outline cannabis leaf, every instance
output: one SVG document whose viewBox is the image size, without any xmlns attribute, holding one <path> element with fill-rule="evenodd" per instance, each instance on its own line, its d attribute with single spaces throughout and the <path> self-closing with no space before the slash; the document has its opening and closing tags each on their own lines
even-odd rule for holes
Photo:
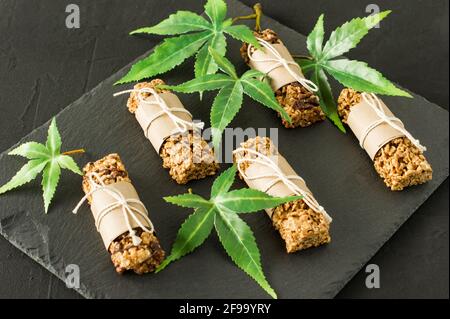
<svg viewBox="0 0 450 319">
<path fill-rule="evenodd" d="M 281 198 L 272 197 L 262 192 L 252 189 L 241 189 L 229 191 L 234 181 L 237 166 L 233 165 L 216 178 L 211 189 L 211 198 L 207 200 L 198 195 L 188 193 L 176 196 L 164 197 L 167 202 L 184 207 L 194 208 L 196 210 L 184 222 L 180 228 L 170 254 L 158 268 L 157 272 L 163 270 L 167 265 L 191 252 L 201 245 L 208 237 L 214 227 L 222 245 L 235 264 L 252 278 L 272 297 L 276 299 L 276 294 L 268 282 L 262 269 L 260 254 L 255 238 L 249 226 L 239 217 L 237 213 L 250 213 L 277 206 L 283 203 L 299 199 L 299 195 Z"/>
<path fill-rule="evenodd" d="M 57 127 L 55 118 L 53 118 L 49 127 L 47 140 L 45 145 L 37 142 L 28 142 L 21 145 L 8 153 L 10 155 L 17 155 L 29 159 L 28 163 L 24 165 L 8 183 L 0 187 L 0 195 L 15 188 L 19 187 L 33 180 L 42 172 L 42 184 L 45 213 L 47 213 L 49 206 L 54 195 L 58 184 L 61 172 L 61 168 L 69 170 L 77 174 L 82 175 L 82 173 L 75 161 L 68 154 L 82 153 L 84 150 L 76 150 L 63 153 L 60 153 L 62 141 Z"/>
<path fill-rule="evenodd" d="M 177 37 L 167 38 L 153 50 L 155 51 L 147 57 L 133 65 L 130 71 L 121 79 L 115 84 L 121 84 L 136 81 L 169 71 L 180 64 L 185 60 L 195 54 L 195 77 L 200 77 L 209 74 L 217 73 L 218 67 L 215 61 L 208 52 L 208 47 L 214 48 L 219 55 L 224 56 L 226 52 L 226 34 L 239 41 L 250 43 L 259 48 L 259 44 L 252 32 L 246 25 L 232 25 L 232 19 L 226 19 L 227 9 L 226 3 L 222 0 L 208 0 L 205 5 L 205 13 L 210 21 L 195 13 L 188 11 L 178 11 L 156 25 L 151 27 L 146 27 L 135 30 L 130 34 L 181 35 Z"/>
<path fill-rule="evenodd" d="M 314 28 L 307 38 L 307 47 L 311 57 L 307 59 L 302 58 L 298 58 L 297 61 L 305 74 L 309 75 L 311 80 L 318 85 L 319 89 L 318 93 L 321 107 L 325 113 L 340 130 L 345 131 L 337 113 L 337 109 L 331 88 L 327 77 L 327 73 L 343 85 L 360 91 L 388 95 L 411 97 L 411 95 L 405 91 L 398 88 L 380 73 L 363 62 L 345 59 L 345 58 L 334 59 L 354 48 L 369 31 L 382 20 L 392 12 L 389 10 L 363 18 L 356 18 L 345 23 L 332 32 L 327 42 L 323 46 L 324 34 L 324 14 L 320 16 Z"/>
<path fill-rule="evenodd" d="M 220 69 L 223 73 L 212 74 L 199 77 L 181 84 L 173 86 L 165 85 L 159 87 L 185 93 L 200 92 L 214 90 L 220 90 L 213 102 L 210 115 L 211 119 L 212 134 L 213 144 L 216 149 L 218 147 L 224 130 L 240 110 L 242 103 L 244 94 L 265 106 L 279 112 L 284 119 L 290 122 L 291 120 L 289 116 L 283 108 L 279 105 L 269 84 L 258 79 L 264 78 L 264 74 L 255 70 L 249 70 L 240 77 L 237 74 L 234 66 L 229 60 L 221 55 L 214 48 L 210 47 L 209 52 Z"/>
</svg>

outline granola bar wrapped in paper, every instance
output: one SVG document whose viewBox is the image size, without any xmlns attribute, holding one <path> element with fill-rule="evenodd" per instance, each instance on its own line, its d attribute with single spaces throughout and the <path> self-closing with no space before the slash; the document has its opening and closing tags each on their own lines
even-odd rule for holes
<svg viewBox="0 0 450 319">
<path fill-rule="evenodd" d="M 375 169 L 388 187 L 394 191 L 399 191 L 409 186 L 421 184 L 432 179 L 432 168 L 423 154 L 425 148 L 405 130 L 402 122 L 392 114 L 385 104 L 373 94 L 362 93 L 346 88 L 341 91 L 338 101 L 338 112 L 343 122 L 349 125 L 359 140 L 361 145 L 373 160 Z"/>
<path fill-rule="evenodd" d="M 82 186 L 85 196 L 91 207 L 97 229 L 102 237 L 105 247 L 111 255 L 111 259 L 117 272 L 133 271 L 138 274 L 142 274 L 154 271 L 159 264 L 164 260 L 165 252 L 161 247 L 145 208 L 132 184 L 128 174 L 118 154 L 109 154 L 103 158 L 85 165 L 83 169 L 84 174 Z"/>
<path fill-rule="evenodd" d="M 163 167 L 168 169 L 171 176 L 177 183 L 184 184 L 193 179 L 201 179 L 216 173 L 219 167 L 215 159 L 214 153 L 212 149 L 195 128 L 199 123 L 193 123 L 191 115 L 185 109 L 176 95 L 167 90 L 156 88 L 165 83 L 159 79 L 155 79 L 150 82 L 143 82 L 135 85 L 127 102 L 127 106 L 129 111 L 134 114 L 142 127 L 146 136 L 150 141 L 163 160 Z M 164 113 L 166 106 L 168 112 Z"/>
<path fill-rule="evenodd" d="M 266 29 L 260 32 L 254 32 L 255 36 L 260 40 L 264 50 L 258 50 L 244 42 L 241 48 L 241 55 L 246 63 L 253 68 L 267 74 L 271 80 L 271 85 L 275 93 L 275 97 L 292 119 L 292 124 L 282 119 L 282 123 L 286 128 L 305 127 L 324 120 L 326 116 L 320 108 L 319 99 L 313 92 L 317 89 L 314 84 L 305 79 L 300 68 L 295 62 L 287 49 L 274 31 L 269 29 Z M 276 61 L 281 58 L 286 60 L 288 64 L 284 65 Z M 275 52 L 271 53 L 272 48 Z"/>
<path fill-rule="evenodd" d="M 241 178 L 252 188 L 257 189 L 273 196 L 280 197 L 294 195 L 302 195 L 302 199 L 282 204 L 274 208 L 265 210 L 285 242 L 287 252 L 291 253 L 311 247 L 315 247 L 331 242 L 329 231 L 331 219 L 322 206 L 320 206 L 302 178 L 300 178 L 284 158 L 280 155 L 270 139 L 266 137 L 257 137 L 240 144 L 242 146 L 234 151 L 234 160 L 237 165 Z"/>
</svg>

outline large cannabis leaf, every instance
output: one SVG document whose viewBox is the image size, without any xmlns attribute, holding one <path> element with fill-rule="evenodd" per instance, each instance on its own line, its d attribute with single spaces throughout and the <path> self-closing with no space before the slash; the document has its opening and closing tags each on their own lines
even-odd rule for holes
<svg viewBox="0 0 450 319">
<path fill-rule="evenodd" d="M 61 147 L 62 141 L 56 124 L 56 120 L 53 118 L 49 127 L 47 140 L 45 145 L 37 142 L 28 142 L 21 145 L 8 153 L 10 155 L 18 155 L 29 159 L 28 163 L 24 165 L 8 183 L 0 187 L 0 195 L 13 189 L 21 186 L 33 180 L 43 171 L 42 183 L 45 212 L 46 213 L 53 197 L 61 174 L 61 168 L 69 170 L 77 174 L 82 175 L 81 171 L 73 159 L 68 154 L 72 154 L 85 151 L 77 150 L 61 153 Z"/>
<path fill-rule="evenodd" d="M 187 93 L 200 92 L 214 90 L 220 90 L 215 98 L 211 110 L 211 123 L 213 143 L 214 147 L 218 147 L 224 130 L 236 115 L 240 109 L 242 104 L 244 94 L 255 100 L 263 105 L 272 109 L 280 113 L 283 118 L 290 122 L 291 120 L 289 116 L 286 112 L 278 103 L 270 86 L 266 82 L 259 80 L 266 76 L 262 73 L 253 69 L 246 72 L 240 77 L 237 74 L 235 68 L 231 62 L 210 46 L 209 52 L 215 62 L 223 73 L 205 75 L 175 86 L 162 85 L 161 88 L 165 88 L 180 92 Z"/>
<path fill-rule="evenodd" d="M 369 67 L 366 63 L 343 58 L 333 59 L 340 56 L 356 46 L 367 33 L 371 29 L 387 16 L 392 11 L 385 11 L 363 18 L 356 18 L 345 23 L 332 32 L 328 41 L 323 46 L 324 34 L 324 14 L 320 16 L 314 28 L 307 38 L 307 47 L 311 57 L 307 59 L 299 58 L 297 60 L 305 74 L 309 74 L 312 81 L 318 85 L 319 89 L 318 93 L 321 106 L 327 116 L 343 131 L 345 130 L 338 116 L 335 102 L 326 72 L 346 87 L 350 87 L 358 91 L 368 92 L 387 95 L 393 95 L 411 97 L 410 94 L 398 88 L 379 72 Z"/>
<path fill-rule="evenodd" d="M 181 35 L 176 37 L 167 38 L 159 45 L 155 49 L 151 55 L 133 65 L 131 69 L 117 84 L 136 81 L 169 71 L 191 56 L 196 54 L 195 68 L 195 77 L 200 77 L 209 74 L 213 74 L 218 70 L 218 66 L 209 54 L 208 47 L 214 48 L 220 55 L 224 56 L 226 52 L 226 42 L 225 33 L 238 40 L 249 43 L 259 47 L 259 44 L 252 32 L 246 25 L 232 25 L 232 19 L 226 19 L 227 9 L 225 2 L 222 0 L 208 0 L 205 6 L 205 12 L 210 21 L 195 13 L 188 11 L 179 11 L 169 16 L 167 19 L 152 27 L 146 27 L 130 32 L 133 34 Z"/>
<path fill-rule="evenodd" d="M 180 228 L 170 254 L 156 271 L 159 272 L 172 262 L 191 252 L 201 245 L 215 228 L 222 245 L 235 264 L 244 271 L 260 285 L 267 293 L 276 299 L 276 294 L 268 282 L 262 269 L 260 258 L 260 253 L 253 234 L 249 226 L 239 217 L 237 213 L 249 213 L 276 206 L 302 197 L 296 196 L 276 198 L 259 191 L 251 189 L 241 189 L 229 191 L 233 183 L 236 172 L 235 165 L 225 171 L 215 180 L 211 189 L 211 196 L 209 200 L 198 195 L 189 193 L 176 196 L 164 197 L 166 201 L 180 206 L 195 209 L 194 213 L 186 219 Z"/>
</svg>

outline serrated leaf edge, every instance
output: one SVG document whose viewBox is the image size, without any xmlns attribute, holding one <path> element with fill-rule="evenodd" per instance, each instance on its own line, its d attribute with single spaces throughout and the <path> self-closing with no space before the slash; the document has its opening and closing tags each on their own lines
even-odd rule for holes
<svg viewBox="0 0 450 319">
<path fill-rule="evenodd" d="M 237 218 L 249 228 L 249 234 L 254 241 L 257 249 L 259 260 L 254 260 L 254 258 L 251 258 L 256 265 L 263 279 L 266 283 L 268 287 L 269 291 L 264 287 L 248 272 L 239 264 L 236 262 L 235 258 L 231 256 L 231 255 L 226 248 L 222 243 L 222 240 L 216 227 L 216 232 L 224 249 L 228 255 L 235 265 L 243 271 L 251 278 L 265 291 L 275 299 L 277 299 L 277 296 L 275 292 L 268 281 L 264 273 L 261 262 L 261 256 L 259 248 L 255 237 L 253 232 L 246 222 L 236 215 Z M 223 217 L 221 212 L 219 210 L 214 217 L 214 225 L 216 225 L 216 219 L 219 215 L 226 224 L 227 224 L 229 229 L 234 229 L 230 225 L 227 219 Z M 242 246 L 246 249 L 249 256 L 253 256 L 248 250 L 247 246 L 241 241 Z M 239 238 L 238 234 L 234 232 L 236 237 Z"/>
</svg>

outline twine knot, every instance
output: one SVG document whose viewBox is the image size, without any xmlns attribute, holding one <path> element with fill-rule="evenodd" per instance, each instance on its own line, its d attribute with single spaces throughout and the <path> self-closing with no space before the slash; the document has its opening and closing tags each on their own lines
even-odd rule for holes
<svg viewBox="0 0 450 319">
<path fill-rule="evenodd" d="M 379 118 L 379 119 L 370 125 L 364 130 L 360 140 L 360 146 L 364 149 L 364 144 L 367 137 L 372 130 L 382 124 L 385 123 L 392 127 L 394 129 L 398 131 L 406 137 L 422 152 L 426 151 L 426 147 L 422 145 L 419 140 L 414 138 L 404 127 L 402 121 L 398 118 L 394 116 L 388 116 L 385 112 L 382 104 L 379 98 L 375 94 L 371 93 L 365 93 L 365 92 L 361 94 L 362 99 L 372 108 Z"/>
<path fill-rule="evenodd" d="M 261 46 L 268 50 L 269 52 L 273 54 L 274 58 L 270 58 L 258 59 L 252 57 L 251 50 L 254 47 L 250 44 L 247 49 L 247 54 L 250 60 L 256 62 L 275 62 L 271 68 L 266 72 L 268 74 L 277 68 L 281 66 L 286 69 L 286 70 L 295 80 L 301 84 L 307 89 L 312 92 L 318 91 L 317 85 L 313 82 L 301 76 L 297 73 L 292 70 L 290 66 L 294 66 L 300 70 L 302 69 L 296 62 L 285 59 L 280 54 L 271 44 L 266 41 L 262 39 L 257 39 Z"/>
<path fill-rule="evenodd" d="M 156 105 L 160 107 L 161 111 L 153 115 L 149 122 L 146 130 L 145 131 L 145 135 L 148 139 L 148 130 L 153 121 L 162 116 L 162 115 L 166 115 L 170 118 L 177 128 L 179 133 L 185 133 L 189 130 L 202 130 L 204 127 L 204 122 L 199 122 L 187 121 L 177 116 L 172 112 L 181 112 L 187 114 L 192 118 L 192 114 L 184 108 L 179 107 L 175 108 L 170 108 L 164 100 L 154 89 L 146 87 L 147 88 L 134 89 L 126 90 L 115 93 L 113 96 L 116 96 L 128 93 L 134 92 L 136 93 L 140 103 L 151 105 Z M 145 92 L 153 95 L 156 101 L 148 101 L 145 96 Z"/>
<path fill-rule="evenodd" d="M 151 233 L 154 231 L 154 227 L 148 216 L 148 212 L 144 205 L 140 200 L 134 199 L 127 199 L 119 192 L 110 188 L 107 188 L 100 176 L 96 173 L 90 173 L 88 177 L 92 190 L 84 196 L 73 210 L 72 212 L 76 214 L 82 205 L 90 196 L 99 191 L 103 191 L 116 200 L 111 204 L 106 206 L 97 214 L 95 222 L 97 231 L 99 231 L 103 218 L 118 208 L 121 208 L 122 214 L 134 246 L 138 246 L 142 241 L 140 237 L 136 235 L 135 230 L 131 227 L 130 218 L 136 222 L 136 223 L 143 231 Z M 150 228 L 147 228 L 138 217 L 139 216 L 148 224 Z M 130 205 L 132 203 L 137 204 L 139 207 L 134 207 Z M 93 177 L 95 177 L 99 182 L 94 181 Z"/>
<path fill-rule="evenodd" d="M 285 175 L 278 166 L 272 159 L 258 151 L 252 149 L 238 148 L 232 152 L 235 154 L 241 152 L 247 152 L 256 156 L 256 158 L 239 158 L 237 161 L 237 169 L 244 179 L 249 180 L 254 180 L 262 178 L 273 178 L 271 182 L 261 191 L 266 192 L 279 182 L 281 182 L 294 194 L 298 196 L 302 196 L 303 201 L 314 211 L 322 214 L 329 223 L 333 220 L 326 212 L 324 208 L 316 200 L 311 192 L 300 187 L 292 181 L 299 180 L 305 184 L 304 180 L 299 175 Z M 245 173 L 241 166 L 243 162 L 257 163 L 270 168 L 274 173 L 262 174 L 250 177 Z"/>
</svg>

